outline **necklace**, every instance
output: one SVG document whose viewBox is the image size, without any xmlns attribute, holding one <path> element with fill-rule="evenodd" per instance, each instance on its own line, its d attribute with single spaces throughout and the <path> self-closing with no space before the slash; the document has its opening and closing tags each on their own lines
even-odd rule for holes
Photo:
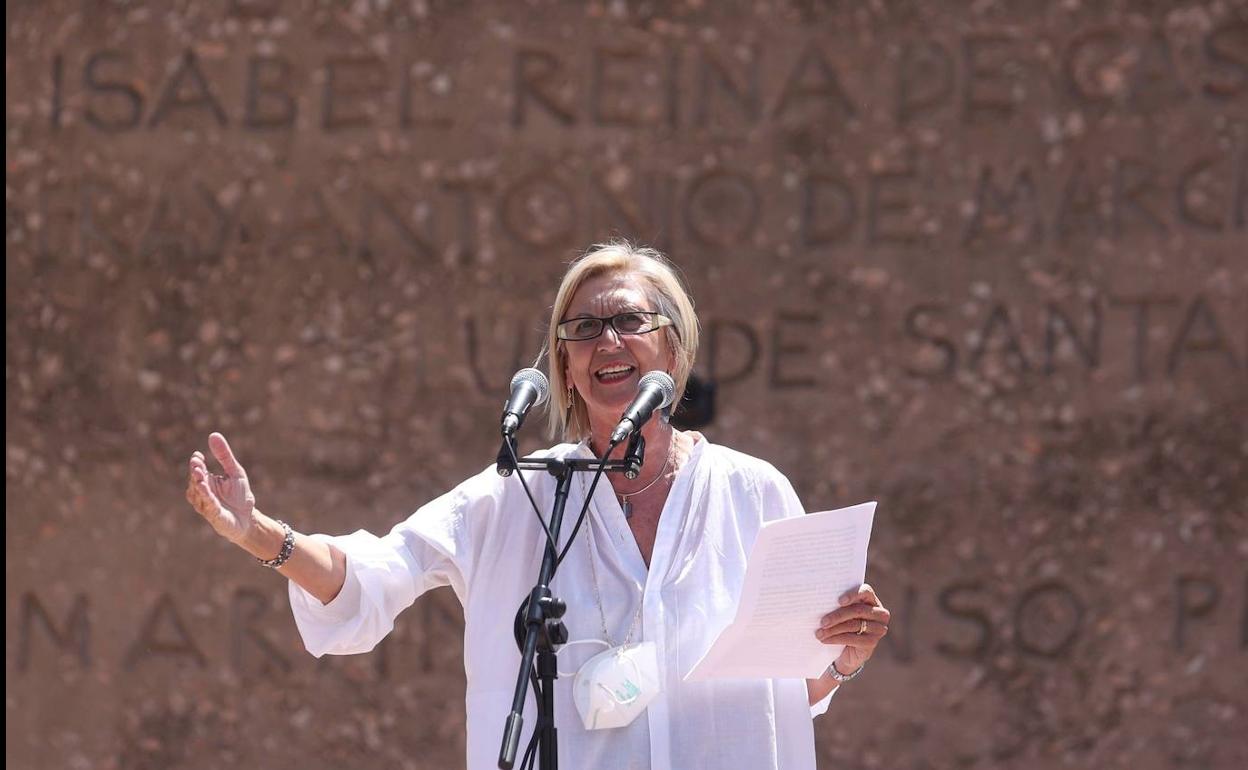
<svg viewBox="0 0 1248 770">
<path fill-rule="evenodd" d="M 662 479 L 671 459 L 671 451 L 669 451 L 662 468 L 657 476 L 651 482 L 641 489 L 629 494 L 621 494 L 617 493 L 624 516 L 628 521 L 633 515 L 633 506 L 629 499 L 648 490 L 652 487 L 661 479 Z M 672 441 L 674 446 L 675 438 L 673 437 Z"/>
<path fill-rule="evenodd" d="M 599 579 L 597 575 L 595 553 L 596 547 L 593 541 L 593 528 L 592 523 L 587 529 L 588 536 L 586 540 L 589 553 L 589 558 L 595 599 L 599 609 L 602 626 L 603 640 L 613 647 L 617 646 L 610 637 L 608 633 L 604 606 L 601 598 L 599 586 Z M 640 601 L 621 646 L 626 646 L 630 643 L 640 618 L 644 604 Z"/>
</svg>

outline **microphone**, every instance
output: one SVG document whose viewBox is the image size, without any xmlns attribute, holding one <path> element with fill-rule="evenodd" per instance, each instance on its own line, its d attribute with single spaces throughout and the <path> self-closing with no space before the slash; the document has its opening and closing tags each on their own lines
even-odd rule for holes
<svg viewBox="0 0 1248 770">
<path fill-rule="evenodd" d="M 619 423 L 611 435 L 611 443 L 618 443 L 640 429 L 648 420 L 655 410 L 665 408 L 672 403 L 675 392 L 675 384 L 672 378 L 663 371 L 656 370 L 647 373 L 640 379 L 637 395 L 624 413 Z"/>
<path fill-rule="evenodd" d="M 504 437 L 514 437 L 515 432 L 519 429 L 531 407 L 545 403 L 548 397 L 549 387 L 547 377 L 540 371 L 534 368 L 526 368 L 517 372 L 513 377 L 510 384 L 511 395 L 504 408 L 501 431 Z"/>
</svg>

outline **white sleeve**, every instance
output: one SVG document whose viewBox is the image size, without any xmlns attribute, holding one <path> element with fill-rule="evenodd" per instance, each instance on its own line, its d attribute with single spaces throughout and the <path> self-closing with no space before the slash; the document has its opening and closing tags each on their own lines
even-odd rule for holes
<svg viewBox="0 0 1248 770">
<path fill-rule="evenodd" d="M 811 715 L 812 719 L 826 713 L 833 697 L 839 689 L 839 686 L 831 691 L 821 700 L 810 707 Z"/>
<path fill-rule="evenodd" d="M 763 520 L 768 521 L 805 515 L 805 510 L 791 483 L 779 470 L 768 464 L 764 466 L 767 471 L 756 475 L 756 482 Z"/>
<path fill-rule="evenodd" d="M 340 593 L 326 605 L 292 581 L 288 590 L 296 624 L 307 650 L 317 658 L 325 654 L 353 654 L 371 651 L 393 628 L 396 617 L 422 594 L 435 587 L 451 585 L 462 602 L 465 598 L 474 552 L 472 529 L 466 522 L 466 509 L 473 504 L 462 486 L 420 509 L 382 538 L 362 529 L 344 537 L 312 536 L 336 546 L 346 555 L 346 578 Z M 487 495 L 475 507 L 488 509 L 493 498 Z"/>
</svg>

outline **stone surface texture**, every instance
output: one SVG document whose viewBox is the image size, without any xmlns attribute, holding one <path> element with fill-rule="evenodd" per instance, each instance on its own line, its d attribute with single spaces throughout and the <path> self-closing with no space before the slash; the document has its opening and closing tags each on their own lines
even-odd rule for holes
<svg viewBox="0 0 1248 770">
<path fill-rule="evenodd" d="M 811 511 L 879 499 L 868 573 L 896 618 L 869 671 L 842 691 L 815 727 L 821 768 L 1216 768 L 1248 767 L 1248 76 L 1248 8 L 1242 0 L 1121 0 L 534 2 L 215 0 L 6 3 L 6 757 L 20 768 L 463 767 L 462 613 L 445 589 L 422 597 L 374 653 L 317 661 L 302 651 L 280 580 L 216 537 L 182 500 L 186 457 L 220 429 L 249 469 L 261 506 L 306 531 L 382 530 L 493 459 L 498 412 L 511 374 L 537 355 L 556 281 L 570 257 L 616 235 L 664 248 L 687 275 L 704 329 L 697 374 L 717 384 L 710 439 L 770 460 L 790 477 Z"/>
</svg>

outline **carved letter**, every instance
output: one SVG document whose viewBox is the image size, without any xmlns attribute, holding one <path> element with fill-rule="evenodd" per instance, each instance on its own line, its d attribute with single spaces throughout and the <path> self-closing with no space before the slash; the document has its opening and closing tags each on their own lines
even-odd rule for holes
<svg viewBox="0 0 1248 770">
<path fill-rule="evenodd" d="M 367 109 L 351 111 L 342 108 L 349 105 L 335 105 L 335 98 L 376 95 L 383 87 L 383 70 L 381 62 L 373 58 L 348 57 L 344 58 L 332 58 L 326 61 L 322 101 L 322 126 L 327 132 L 347 128 L 369 126 L 373 121 Z M 345 84 L 341 82 L 345 77 L 355 75 L 351 83 Z"/>
<path fill-rule="evenodd" d="M 63 56 L 58 53 L 52 59 L 52 94 L 49 118 L 51 127 L 55 130 L 61 127 L 63 69 Z"/>
<path fill-rule="evenodd" d="M 62 653 L 76 655 L 83 669 L 90 668 L 89 645 L 89 635 L 90 629 L 87 596 L 80 594 L 76 596 L 63 626 L 59 629 L 34 592 L 27 592 L 22 595 L 16 666 L 19 672 L 29 671 L 32 630 L 36 617 Z"/>
<path fill-rule="evenodd" d="M 848 118 L 855 117 L 856 110 L 841 86 L 835 72 L 815 43 L 811 41 L 802 52 L 785 82 L 773 116 L 781 119 L 793 106 L 814 102 L 825 106 L 825 110 Z M 805 83 L 806 70 L 814 66 L 818 79 L 813 83 Z"/>
<path fill-rule="evenodd" d="M 664 101 L 668 127 L 673 130 L 679 129 L 680 113 L 680 78 L 679 78 L 681 59 L 679 48 L 672 48 L 669 52 L 666 59 L 666 73 L 664 85 Z"/>
<path fill-rule="evenodd" d="M 748 324 L 740 321 L 716 319 L 709 322 L 707 332 L 707 346 L 708 376 L 711 381 L 721 385 L 743 380 L 756 369 L 760 348 L 757 336 Z M 747 351 L 736 371 L 725 372 L 722 368 L 723 337 L 725 332 L 731 332 L 744 342 Z"/>
<path fill-rule="evenodd" d="M 1220 327 L 1216 316 L 1206 303 L 1202 296 L 1197 295 L 1189 307 L 1169 352 L 1167 370 L 1167 374 L 1174 375 L 1181 365 L 1183 354 L 1188 352 L 1199 353 L 1222 352 L 1231 369 L 1238 369 L 1238 362 Z M 1191 336 L 1198 323 L 1203 326 L 1203 334 L 1195 338 Z"/>
<path fill-rule="evenodd" d="M 807 357 L 817 347 L 812 344 L 812 336 L 817 327 L 819 319 L 817 315 L 801 313 L 787 313 L 782 311 L 778 315 L 773 329 L 772 340 L 773 353 L 770 370 L 770 386 L 777 389 L 790 389 L 816 386 L 817 382 L 816 378 L 808 373 L 804 376 L 782 371 L 785 357 Z M 799 342 L 785 342 L 785 327 L 798 326 L 802 327 Z"/>
<path fill-rule="evenodd" d="M 418 254 L 428 259 L 437 260 L 437 251 L 428 238 L 420 233 L 396 210 L 394 205 L 379 191 L 370 187 L 365 187 L 361 196 L 359 239 L 357 254 L 363 260 L 370 261 L 377 250 L 374 245 L 374 212 L 380 213 L 383 219 L 391 224 L 394 231 L 400 235 L 404 243 L 411 248 L 409 254 Z"/>
<path fill-rule="evenodd" d="M 1219 599 L 1219 589 L 1217 584 L 1210 580 L 1201 577 L 1181 576 L 1175 580 L 1175 606 L 1174 643 L 1176 650 L 1184 651 L 1186 642 L 1188 620 L 1202 618 L 1211 614 Z"/>
<path fill-rule="evenodd" d="M 759 88 L 759 72 L 756 55 L 752 50 L 743 80 L 745 85 L 740 85 L 720 60 L 704 48 L 701 53 L 698 86 L 695 92 L 697 98 L 694 123 L 698 127 L 707 127 L 709 119 L 711 102 L 716 93 L 725 92 L 738 107 L 747 124 L 751 126 L 757 124 L 762 110 Z"/>
<path fill-rule="evenodd" d="M 1115 165 L 1113 183 L 1113 228 L 1115 235 L 1121 236 L 1124 230 L 1124 213 L 1128 210 L 1132 211 L 1156 231 L 1164 233 L 1167 229 L 1163 220 L 1146 206 L 1141 197 L 1149 192 L 1158 190 L 1154 183 L 1155 173 L 1152 168 L 1145 164 L 1127 159 L 1119 159 Z"/>
<path fill-rule="evenodd" d="M 1025 220 L 1029 225 L 1025 231 L 1031 243 L 1040 243 L 1043 238 L 1043 222 L 1038 203 L 1038 198 L 1029 167 L 1022 166 L 1015 176 L 1013 184 L 1007 189 L 997 188 L 992 182 L 993 170 L 991 166 L 985 165 L 981 172 L 977 189 L 974 212 L 964 232 L 963 245 L 972 245 L 981 239 L 985 230 L 998 230 L 1013 231 L 1017 224 L 1013 207 L 1022 197 L 1027 202 Z"/>
<path fill-rule="evenodd" d="M 289 128 L 295 125 L 297 110 L 296 101 L 288 91 L 284 90 L 290 75 L 290 63 L 285 58 L 254 56 L 249 59 L 246 86 L 246 102 L 244 116 L 244 125 L 249 128 Z M 271 105 L 272 109 L 262 113 L 263 102 Z"/>
<path fill-rule="evenodd" d="M 874 172 L 869 177 L 867 200 L 867 241 L 871 244 L 889 243 L 906 244 L 919 240 L 920 234 L 916 229 L 905 227 L 905 215 L 912 211 L 914 203 L 905 193 L 905 188 L 911 187 L 917 179 L 914 158 L 909 158 L 905 168 L 899 170 Z M 894 216 L 892 228 L 888 226 L 889 216 Z"/>
<path fill-rule="evenodd" d="M 1220 67 L 1221 73 L 1227 76 L 1217 79 L 1211 78 L 1206 81 L 1203 88 L 1205 93 L 1220 100 L 1231 100 L 1243 92 L 1248 85 L 1248 21 L 1235 20 L 1215 29 L 1205 38 L 1204 45 L 1205 54 L 1209 60 Z"/>
<path fill-rule="evenodd" d="M 944 46 L 934 41 L 925 41 L 903 46 L 898 64 L 896 118 L 900 125 L 906 125 L 917 115 L 938 107 L 948 101 L 953 92 L 954 82 L 954 69 L 952 57 Z"/>
<path fill-rule="evenodd" d="M 78 226 L 77 231 L 79 256 L 84 259 L 89 258 L 94 253 L 102 249 L 118 259 L 124 259 L 127 255 L 127 247 L 118 239 L 97 224 L 96 217 L 95 201 L 98 193 L 117 195 L 117 189 L 104 189 L 93 180 L 82 183 L 78 212 Z"/>
<path fill-rule="evenodd" d="M 521 50 L 516 53 L 513 69 L 513 81 L 514 87 L 512 121 L 514 128 L 526 125 L 528 100 L 530 96 L 554 118 L 564 125 L 575 124 L 575 116 L 571 109 L 563 105 L 553 93 L 555 89 L 552 83 L 547 91 L 541 89 L 562 71 L 562 61 L 552 53 L 535 50 Z"/>
<path fill-rule="evenodd" d="M 296 186 L 289 213 L 282 226 L 280 237 L 275 240 L 286 252 L 300 258 L 306 258 L 314 252 L 340 256 L 349 256 L 351 251 L 351 240 L 347 228 L 341 220 L 339 213 L 321 189 L 303 184 Z"/>
<path fill-rule="evenodd" d="M 1067 652 L 1077 638 L 1082 623 L 1084 608 L 1080 600 L 1070 589 L 1058 582 L 1049 582 L 1032 587 L 1026 591 L 1015 608 L 1014 623 L 1017 647 L 1023 652 L 1043 657 L 1058 658 Z M 1039 622 L 1029 623 L 1028 619 L 1033 606 L 1037 606 L 1041 614 Z M 1037 633 L 1044 638 L 1033 640 L 1032 635 Z"/>
<path fill-rule="evenodd" d="M 144 100 L 138 90 L 124 81 L 102 81 L 96 71 L 100 65 L 115 61 L 124 61 L 123 55 L 118 51 L 105 50 L 93 54 L 88 58 L 84 71 L 84 85 L 88 91 L 115 95 L 125 100 L 129 104 L 128 116 L 120 118 L 108 118 L 100 116 L 88 101 L 85 116 L 88 123 L 100 130 L 110 132 L 122 131 L 136 127 L 140 123 Z"/>
<path fill-rule="evenodd" d="M 206 665 L 206 658 L 196 645 L 178 614 L 172 598 L 169 594 L 165 593 L 161 595 L 144 621 L 139 635 L 126 653 L 123 665 L 126 670 L 133 670 L 140 660 L 152 654 L 162 654 L 180 656 L 188 656 L 201 668 Z M 175 634 L 175 639 L 169 640 L 156 638 L 162 619 L 166 617 Z"/>
<path fill-rule="evenodd" d="M 958 351 L 954 342 L 946 338 L 925 332 L 921 327 L 924 323 L 924 319 L 930 314 L 945 313 L 946 307 L 941 304 L 920 304 L 913 307 L 907 312 L 904 323 L 907 334 L 915 339 L 939 349 L 943 355 L 939 368 L 922 370 L 907 366 L 907 372 L 914 376 L 926 378 L 943 377 L 950 377 L 955 373 L 958 356 Z"/>
<path fill-rule="evenodd" d="M 609 90 L 627 85 L 629 81 L 613 77 L 613 64 L 623 64 L 645 61 L 645 57 L 638 51 L 630 49 L 620 49 L 616 50 L 595 48 L 593 52 L 592 59 L 589 99 L 590 119 L 595 125 L 632 127 L 638 125 L 637 114 L 641 111 L 633 104 L 633 110 L 610 110 L 608 106 L 612 100 L 608 96 Z"/>
<path fill-rule="evenodd" d="M 645 237 L 640 234 L 654 234 L 663 230 L 655 220 L 656 207 L 653 200 L 648 200 L 639 205 L 624 198 L 597 174 L 591 178 L 591 189 L 594 194 L 594 201 L 601 203 L 606 215 L 601 219 L 597 216 L 599 207 L 594 207 L 593 232 L 618 232 L 636 234 L 631 236 L 643 241 L 652 242 L 652 238 Z M 653 184 L 649 190 L 653 193 Z"/>
<path fill-rule="evenodd" d="M 705 246 L 727 246 L 750 243 L 761 216 L 759 195 L 751 179 L 743 174 L 724 170 L 714 170 L 698 176 L 691 184 L 684 206 L 684 217 L 687 228 L 696 241 Z"/>
<path fill-rule="evenodd" d="M 204 246 L 196 250 L 199 257 L 221 258 L 225 253 L 228 241 L 238 226 L 240 216 L 245 199 L 245 195 L 240 195 L 230 208 L 221 205 L 217 196 L 202 183 L 196 183 L 195 187 L 200 197 L 211 212 L 218 226 L 213 240 Z M 241 230 L 244 240 L 246 236 L 246 230 Z"/>
<path fill-rule="evenodd" d="M 1132 298 L 1111 298 L 1111 305 L 1133 307 L 1135 312 L 1134 359 L 1135 364 L 1134 371 L 1137 382 L 1145 382 L 1148 378 L 1147 360 L 1148 344 L 1150 328 L 1150 311 L 1152 307 L 1160 305 L 1172 305 L 1178 302 L 1175 297 L 1145 297 Z"/>
<path fill-rule="evenodd" d="M 456 212 L 458 238 L 456 244 L 457 257 L 463 262 L 472 261 L 477 256 L 479 244 L 477 240 L 479 203 L 481 195 L 489 191 L 488 183 L 469 180 L 448 180 L 441 183 L 442 189 L 455 197 L 457 203 Z"/>
<path fill-rule="evenodd" d="M 1046 303 L 1047 313 L 1045 328 L 1045 359 L 1043 368 L 1044 374 L 1052 374 L 1056 367 L 1055 360 L 1059 333 L 1064 332 L 1066 337 L 1071 341 L 1076 352 L 1083 361 L 1089 370 L 1096 369 L 1100 362 L 1101 340 L 1101 309 L 1098 303 L 1090 302 L 1088 306 L 1090 318 L 1086 341 L 1080 338 L 1074 324 L 1055 303 Z"/>
<path fill-rule="evenodd" d="M 171 196 L 167 191 L 162 190 L 158 194 L 149 222 L 143 230 L 136 248 L 137 255 L 145 260 L 156 258 L 153 262 L 158 262 L 162 259 L 171 262 L 179 260 L 191 260 L 197 256 L 191 242 L 192 237 L 183 226 L 186 219 L 175 210 Z"/>
<path fill-rule="evenodd" d="M 1013 113 L 1015 101 L 1011 91 L 1012 83 L 1001 74 L 1005 70 L 1001 62 L 984 60 L 980 55 L 991 54 L 994 48 L 1001 50 L 1014 40 L 1013 36 L 997 35 L 974 36 L 964 39 L 962 47 L 965 83 L 963 91 L 963 114 L 966 121 L 974 121 L 981 113 L 1008 119 Z M 988 88 L 992 92 L 986 92 L 976 86 Z"/>
<path fill-rule="evenodd" d="M 1086 84 L 1095 83 L 1098 79 L 1094 73 L 1096 65 L 1085 66 L 1083 62 L 1084 54 L 1095 47 L 1111 46 L 1116 49 L 1122 45 L 1120 33 L 1112 29 L 1094 29 L 1076 35 L 1071 41 L 1063 63 L 1066 85 L 1070 92 L 1077 100 L 1086 104 L 1104 103 L 1113 98 L 1116 94 L 1100 90 L 1090 90 Z"/>
<path fill-rule="evenodd" d="M 947 657 L 983 659 L 990 651 L 994 642 L 990 618 L 985 611 L 963 604 L 960 599 L 965 596 L 969 598 L 982 592 L 984 586 L 976 581 L 953 584 L 942 590 L 938 597 L 938 604 L 946 614 L 977 626 L 979 631 L 977 640 L 968 645 L 958 646 L 943 641 L 937 642 L 936 650 Z"/>
<path fill-rule="evenodd" d="M 976 368 L 992 341 L 998 327 L 1002 329 L 1004 336 L 1004 350 L 1015 362 L 1018 369 L 1025 372 L 1030 370 L 1030 365 L 1025 355 L 1010 316 L 1008 308 L 1003 304 L 997 304 L 993 308 L 976 342 L 970 352 L 969 364 L 972 369 Z"/>
<path fill-rule="evenodd" d="M 154 108 L 149 124 L 154 127 L 158 126 L 170 108 L 174 109 L 207 107 L 219 125 L 224 126 L 227 122 L 225 112 L 211 90 L 205 77 L 199 68 L 197 58 L 192 49 L 187 49 L 183 54 L 179 67 L 169 79 Z M 183 80 L 188 77 L 193 89 L 189 95 L 183 95 Z"/>
<path fill-rule="evenodd" d="M 454 124 L 454 119 L 440 110 L 436 112 L 430 110 L 428 114 L 418 116 L 414 115 L 413 103 L 415 87 L 413 81 L 413 66 L 409 64 L 403 68 L 400 84 L 399 108 L 400 127 L 405 130 L 415 127 L 431 127 L 441 129 L 450 129 Z"/>
<path fill-rule="evenodd" d="M 1160 30 L 1154 30 L 1136 52 L 1134 65 L 1130 73 L 1130 101 L 1132 106 L 1141 111 L 1153 111 L 1173 105 L 1188 96 L 1178 77 L 1168 41 Z"/>
<path fill-rule="evenodd" d="M 1225 223 L 1221 218 L 1208 214 L 1203 214 L 1192 207 L 1189 193 L 1192 182 L 1214 166 L 1219 159 L 1215 157 L 1205 157 L 1196 160 L 1189 164 L 1180 175 L 1175 190 L 1175 200 L 1177 213 L 1184 222 L 1197 228 L 1213 232 L 1218 232 L 1224 229 Z"/>
<path fill-rule="evenodd" d="M 576 202 L 570 191 L 555 177 L 535 172 L 521 178 L 502 192 L 499 204 L 499 222 L 508 235 L 524 244 L 537 249 L 548 249 L 572 239 L 577 220 Z"/>
<path fill-rule="evenodd" d="M 261 670 L 266 672 L 272 671 L 274 666 L 281 672 L 290 672 L 292 665 L 281 652 L 279 648 L 255 627 L 254 621 L 264 614 L 268 603 L 267 597 L 255 589 L 241 588 L 235 592 L 231 609 L 233 637 L 232 642 L 232 657 L 235 668 L 242 672 L 245 668 L 244 652 L 249 639 L 264 652 L 265 660 Z"/>
<path fill-rule="evenodd" d="M 1101 234 L 1102 224 L 1098 210 L 1095 190 L 1085 179 L 1084 167 L 1080 164 L 1075 166 L 1064 188 L 1056 217 L 1056 228 L 1059 239 L 1064 241 L 1080 230 L 1087 231 L 1093 235 Z"/>
<path fill-rule="evenodd" d="M 829 244 L 848 235 L 852 230 L 856 216 L 856 204 L 852 189 L 845 180 L 837 176 L 816 173 L 808 176 L 803 184 L 800 232 L 803 247 L 812 248 Z M 830 220 L 822 220 L 819 214 L 826 209 L 834 212 Z M 822 193 L 826 193 L 831 200 L 828 206 L 823 205 Z"/>
</svg>

